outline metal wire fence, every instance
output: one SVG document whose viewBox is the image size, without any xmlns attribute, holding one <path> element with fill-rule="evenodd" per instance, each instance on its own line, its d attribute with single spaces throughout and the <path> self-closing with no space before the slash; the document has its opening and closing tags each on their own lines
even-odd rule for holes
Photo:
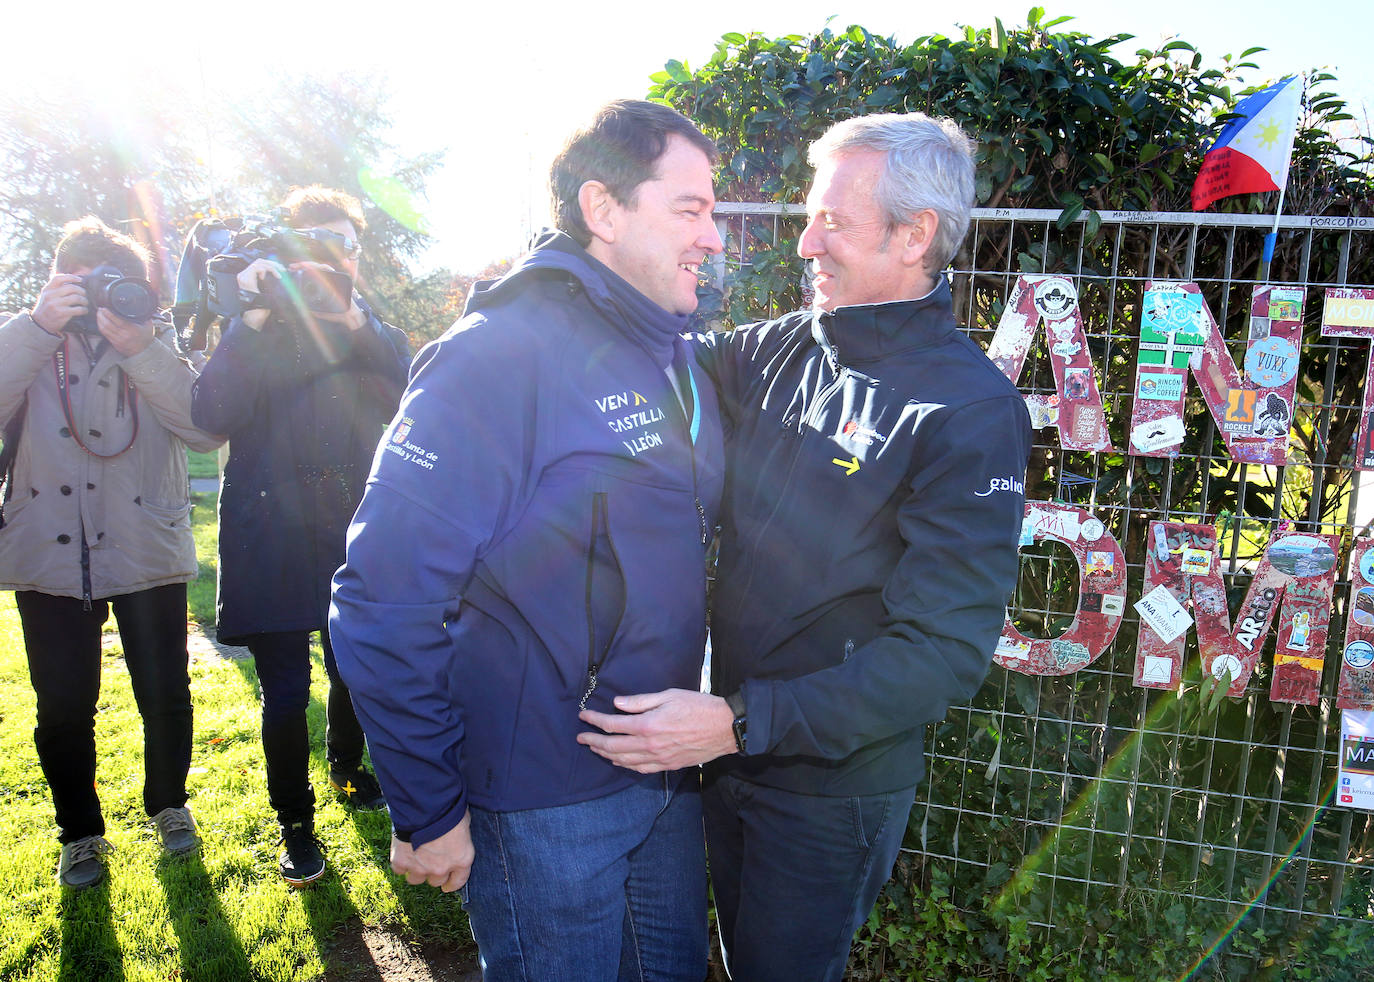
<svg viewBox="0 0 1374 982">
<path fill-rule="evenodd" d="M 1102 907 L 1137 914 L 1151 924 L 1202 916 L 1219 942 L 1237 922 L 1268 932 L 1302 932 L 1320 921 L 1369 922 L 1374 916 L 1374 816 L 1340 807 L 1333 799 L 1341 743 L 1335 697 L 1350 590 L 1349 547 L 1354 535 L 1369 534 L 1368 499 L 1352 461 L 1369 341 L 1321 336 L 1322 291 L 1331 286 L 1374 286 L 1374 219 L 1284 217 L 1269 282 L 1307 288 L 1303 338 L 1287 465 L 1267 467 L 1232 460 L 1195 388 L 1186 405 L 1187 433 L 1179 458 L 1135 457 L 1127 449 L 1142 301 L 1147 279 L 1196 281 L 1239 363 L 1261 246 L 1272 217 L 1105 212 L 1058 226 L 1059 212 L 979 209 L 953 275 L 957 319 L 986 349 L 1018 277 L 1024 272 L 1062 274 L 1075 282 L 1115 453 L 1062 449 L 1053 427 L 1041 430 L 1026 489 L 1028 499 L 1065 501 L 1089 510 L 1122 542 L 1127 560 L 1127 615 L 1114 641 L 1094 663 L 1070 676 L 1034 677 L 994 667 L 980 693 L 933 728 L 928 741 L 928 780 L 918 794 L 904 864 L 923 884 L 939 883 L 957 905 L 971 910 L 1000 905 L 1051 931 L 1070 913 Z M 1282 526 L 1344 536 L 1318 706 L 1289 705 L 1268 698 L 1273 639 L 1243 697 L 1204 706 L 1195 640 L 1190 636 L 1183 684 L 1178 692 L 1138 688 L 1133 681 L 1146 528 L 1153 519 L 1216 524 L 1233 616 L 1270 534 Z M 1009 615 L 1023 633 L 1047 638 L 1063 630 L 1078 608 L 1078 563 L 1063 545 L 1023 547 L 1021 581 Z M 757 246 L 784 248 L 801 230 L 800 206 L 720 204 L 716 212 L 727 233 L 729 279 L 749 274 Z M 1042 333 L 1016 382 L 1027 394 L 1056 392 Z"/>
</svg>

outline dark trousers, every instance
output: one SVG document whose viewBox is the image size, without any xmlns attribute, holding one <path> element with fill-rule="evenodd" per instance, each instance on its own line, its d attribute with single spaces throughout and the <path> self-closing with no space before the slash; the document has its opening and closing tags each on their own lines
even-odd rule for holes
<svg viewBox="0 0 1374 982">
<path fill-rule="evenodd" d="M 191 758 L 192 710 L 187 669 L 185 584 L 174 584 L 93 602 L 87 611 L 80 599 L 23 591 L 15 594 L 25 640 L 31 681 L 37 696 L 37 724 L 33 733 L 41 766 L 53 796 L 60 841 L 65 844 L 91 835 L 104 835 L 105 826 L 95 785 L 96 763 L 94 720 L 100 688 L 102 627 L 112 606 L 136 702 L 144 724 L 144 809 L 150 816 L 168 807 L 182 807 L 187 800 L 186 781 Z"/>
<path fill-rule="evenodd" d="M 310 672 L 309 631 L 252 634 L 246 643 L 254 658 L 261 691 L 263 745 L 270 803 L 283 824 L 312 818 L 316 799 L 309 778 L 309 741 L 306 712 L 309 701 Z M 332 770 L 347 771 L 361 767 L 365 737 L 354 710 L 349 692 L 339 675 L 327 631 L 321 631 L 325 667 L 330 683 L 326 706 L 326 755 Z"/>
<path fill-rule="evenodd" d="M 843 977 L 853 935 L 867 917 L 892 869 L 904 835 L 916 788 L 848 798 L 805 795 L 758 785 L 718 772 L 705 777 L 703 801 L 708 857 L 722 946 L 731 976 L 737 982 L 838 982 Z"/>
</svg>

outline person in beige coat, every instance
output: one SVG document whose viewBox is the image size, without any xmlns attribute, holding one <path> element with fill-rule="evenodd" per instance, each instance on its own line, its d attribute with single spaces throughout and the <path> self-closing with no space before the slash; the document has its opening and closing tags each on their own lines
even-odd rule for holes
<svg viewBox="0 0 1374 982">
<path fill-rule="evenodd" d="M 62 851 L 57 877 L 67 887 L 96 884 L 104 874 L 102 854 L 110 850 L 95 782 L 94 714 L 99 693 L 101 629 L 112 607 L 144 728 L 144 805 L 169 853 L 193 852 L 200 843 L 185 800 L 193 731 L 186 644 L 186 584 L 198 572 L 191 529 L 186 448 L 210 451 L 222 441 L 190 423 L 190 394 L 196 371 L 176 353 L 172 329 L 153 317 L 134 322 L 93 301 L 84 279 L 95 271 L 146 281 L 147 253 L 133 240 L 90 218 L 67 225 L 56 251 L 53 272 L 33 308 L 0 324 L 0 420 L 12 449 L 0 522 L 0 589 L 15 590 L 37 702 L 36 748 L 53 796 Z"/>
</svg>

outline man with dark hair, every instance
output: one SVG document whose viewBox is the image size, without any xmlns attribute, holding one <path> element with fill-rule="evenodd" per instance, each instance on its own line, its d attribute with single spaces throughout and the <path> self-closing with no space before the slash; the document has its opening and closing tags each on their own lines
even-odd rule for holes
<svg viewBox="0 0 1374 982">
<path fill-rule="evenodd" d="M 599 728 L 579 738 L 610 760 L 641 773 L 707 761 L 703 792 L 711 873 L 723 951 L 735 980 L 840 980 L 852 940 L 893 868 L 923 768 L 923 730 L 954 702 L 972 698 L 987 672 L 1015 581 L 1031 430 L 1021 394 L 955 325 L 944 270 L 964 237 L 974 196 L 973 145 L 953 122 L 913 113 L 864 116 L 835 125 L 810 150 L 815 173 L 798 250 L 811 266 L 816 308 L 706 340 L 700 359 L 718 389 L 728 432 L 729 490 L 725 501 L 711 628 L 713 695 L 685 689 L 619 698 L 614 713 L 587 711 L 582 718 Z"/>
<path fill-rule="evenodd" d="M 291 886 L 306 886 L 324 873 L 326 862 L 314 830 L 315 795 L 309 778 L 309 743 L 306 712 L 309 700 L 311 632 L 320 631 L 329 685 L 326 740 L 331 785 L 354 807 L 377 810 L 386 804 L 375 778 L 363 767 L 364 738 L 347 688 L 339 678 L 327 630 L 330 578 L 343 560 L 346 529 L 361 495 L 372 454 L 404 386 L 409 354 L 403 331 L 382 322 L 355 290 L 345 314 L 330 314 L 293 304 L 281 309 L 254 307 L 230 322 L 193 391 L 192 412 L 199 425 L 230 438 L 220 502 L 218 636 L 221 643 L 246 645 L 253 656 L 261 689 L 263 742 L 269 797 L 282 828 L 281 874 Z M 360 202 L 342 191 L 315 186 L 294 189 L 281 204 L 290 227 L 332 233 L 330 263 L 294 263 L 292 269 L 340 271 L 356 282 L 365 223 Z M 278 263 L 259 258 L 237 275 L 241 291 L 262 296 L 266 279 L 284 274 Z"/>
<path fill-rule="evenodd" d="M 99 882 L 105 870 L 100 856 L 110 850 L 97 790 L 94 718 L 100 687 L 102 627 L 112 607 L 144 730 L 144 805 L 169 855 L 192 852 L 200 845 L 186 800 L 193 731 L 186 638 L 186 583 L 198 574 L 190 521 L 186 448 L 209 451 L 223 441 L 194 427 L 189 406 L 194 370 L 177 356 L 172 326 L 151 316 L 135 322 L 95 303 L 83 279 L 95 272 L 141 281 L 150 308 L 157 297 L 147 282 L 147 254 L 139 244 L 91 217 L 65 227 L 49 278 L 31 312 L 17 315 L 0 325 L 0 420 L 7 436 L 4 511 L 0 526 L 0 589 L 15 590 L 37 704 L 35 739 L 40 762 L 53 796 L 62 849 L 57 876 L 64 886 L 80 888 Z"/>
<path fill-rule="evenodd" d="M 671 138 L 677 137 L 715 162 L 718 155 L 717 147 L 690 120 L 655 103 L 624 99 L 604 106 L 594 123 L 595 135 L 582 130 L 566 142 L 551 170 L 550 185 L 555 227 L 569 235 L 576 243 L 586 249 L 594 237 L 583 214 L 580 199 L 585 183 L 596 180 L 617 201 L 634 209 L 640 185 L 654 176 L 658 161 Z"/>
<path fill-rule="evenodd" d="M 722 448 L 714 396 L 700 381 L 681 333 L 695 306 L 699 266 L 722 246 L 712 218 L 714 147 L 686 119 L 664 106 L 629 101 L 610 104 L 570 140 L 553 165 L 551 180 L 560 224 L 502 279 L 476 287 L 462 320 L 418 356 L 402 406 L 379 453 L 352 528 L 346 565 L 336 575 L 331 627 L 341 670 L 351 685 L 393 813 L 392 866 L 409 881 L 462 891 L 487 980 L 703 979 L 706 965 L 705 877 L 698 774 L 694 771 L 645 776 L 614 767 L 577 744 L 580 707 L 609 708 L 616 695 L 698 680 L 704 643 L 705 551 L 722 485 Z"/>
</svg>

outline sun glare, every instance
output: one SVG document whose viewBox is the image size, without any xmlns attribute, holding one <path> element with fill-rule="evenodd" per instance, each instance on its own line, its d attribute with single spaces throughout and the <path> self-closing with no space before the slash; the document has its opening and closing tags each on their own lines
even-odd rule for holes
<svg viewBox="0 0 1374 982">
<path fill-rule="evenodd" d="M 579 8 L 551 8 L 530 26 L 516 9 L 443 11 L 402 0 L 385 8 L 344 0 L 322 8 L 285 3 L 263 12 L 173 0 L 145 0 L 112 12 L 107 4 L 74 0 L 61 8 L 61 51 L 54 53 L 54 12 L 31 4 L 6 10 L 6 98 L 18 88 L 58 113 L 117 136 L 122 153 L 174 139 L 193 148 L 208 190 L 238 162 L 226 128 L 210 122 L 226 113 L 246 113 L 291 76 L 368 73 L 387 85 L 393 142 L 403 156 L 443 150 L 445 163 L 433 174 L 423 200 L 399 200 L 380 160 L 367 178 L 406 225 L 430 229 L 435 242 L 424 263 L 472 270 L 522 249 L 530 232 L 548 220 L 544 179 L 549 161 L 565 136 L 607 98 L 643 96 L 650 76 L 672 58 L 700 68 L 724 32 L 760 31 L 769 36 L 820 31 L 837 8 L 831 0 L 761 0 L 744 8 L 704 9 L 685 15 L 622 0 L 604 0 L 593 19 Z M 1161 43 L 1161 25 L 1174 24 L 1211 64 L 1250 45 L 1265 46 L 1259 74 L 1275 75 L 1324 63 L 1340 65 L 1338 91 L 1358 107 L 1371 88 L 1369 61 L 1334 48 L 1366 35 L 1369 13 L 1343 12 L 1339 31 L 1314 22 L 1327 19 L 1261 0 L 1248 26 L 1177 0 L 1161 0 L 1148 12 L 1111 0 L 1082 9 L 1050 8 L 1051 15 L 1076 14 L 1067 29 L 1134 34 L 1142 45 Z M 1003 0 L 969 0 L 956 16 L 904 11 L 883 0 L 853 0 L 828 25 L 834 31 L 853 23 L 907 41 L 923 34 L 953 32 L 959 24 L 1024 23 L 1026 7 Z"/>
</svg>

